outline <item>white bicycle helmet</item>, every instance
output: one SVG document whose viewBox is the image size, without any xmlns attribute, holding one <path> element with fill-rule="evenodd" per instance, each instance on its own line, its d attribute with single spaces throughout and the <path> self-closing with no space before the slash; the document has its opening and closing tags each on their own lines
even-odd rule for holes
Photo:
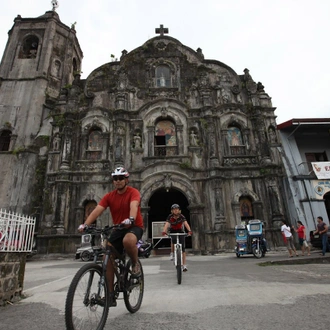
<svg viewBox="0 0 330 330">
<path fill-rule="evenodd" d="M 126 178 L 130 177 L 129 176 L 129 172 L 123 167 L 118 167 L 112 172 L 112 176 L 124 176 Z"/>
<path fill-rule="evenodd" d="M 171 206 L 171 210 L 177 208 L 177 209 L 181 209 L 179 205 L 178 204 L 174 204 Z"/>
</svg>

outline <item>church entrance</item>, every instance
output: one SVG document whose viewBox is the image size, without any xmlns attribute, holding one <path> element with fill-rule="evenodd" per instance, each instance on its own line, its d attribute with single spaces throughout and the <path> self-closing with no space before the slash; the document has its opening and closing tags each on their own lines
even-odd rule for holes
<svg viewBox="0 0 330 330">
<path fill-rule="evenodd" d="M 170 238 L 164 238 L 160 241 L 163 225 L 171 211 L 171 205 L 176 204 L 180 205 L 182 214 L 185 216 L 190 225 L 190 213 L 188 209 L 188 201 L 184 194 L 180 191 L 176 189 L 172 188 L 167 192 L 165 188 L 161 188 L 154 192 L 150 199 L 148 204 L 149 208 L 148 217 L 148 237 L 153 239 L 153 245 L 157 244 L 156 250 L 160 251 L 163 250 L 167 250 L 164 253 L 168 252 L 170 248 Z M 186 248 L 191 248 L 192 246 L 191 237 L 186 237 Z"/>
</svg>

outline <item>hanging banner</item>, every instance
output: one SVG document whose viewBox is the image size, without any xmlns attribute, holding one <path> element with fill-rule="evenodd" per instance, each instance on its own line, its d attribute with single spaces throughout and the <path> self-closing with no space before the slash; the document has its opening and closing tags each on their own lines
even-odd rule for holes
<svg viewBox="0 0 330 330">
<path fill-rule="evenodd" d="M 314 172 L 318 179 L 330 179 L 330 162 L 312 162 L 312 167 Z"/>
<path fill-rule="evenodd" d="M 323 197 L 326 193 L 330 192 L 330 180 L 313 180 L 311 181 L 315 192 L 315 197 L 318 199 L 322 199 L 325 197 Z"/>
</svg>

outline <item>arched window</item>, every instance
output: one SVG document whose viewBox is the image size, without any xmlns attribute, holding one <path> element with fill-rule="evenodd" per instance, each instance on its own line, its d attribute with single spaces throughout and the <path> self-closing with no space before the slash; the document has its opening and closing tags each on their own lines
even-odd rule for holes
<svg viewBox="0 0 330 330">
<path fill-rule="evenodd" d="M 171 87 L 171 73 L 169 67 L 165 65 L 161 65 L 156 68 L 155 77 L 156 75 L 156 87 Z"/>
<path fill-rule="evenodd" d="M 86 221 L 87 217 L 90 215 L 97 205 L 96 201 L 92 200 L 93 201 L 88 201 L 85 203 L 84 212 L 84 221 Z"/>
<path fill-rule="evenodd" d="M 168 120 L 159 121 L 156 125 L 155 130 L 155 153 L 154 151 L 155 156 L 164 156 L 177 155 L 177 146 L 176 129 L 175 125 L 172 121 Z"/>
<path fill-rule="evenodd" d="M 5 130 L 0 133 L 0 151 L 9 151 L 10 142 L 11 138 L 11 131 L 7 130 Z"/>
<path fill-rule="evenodd" d="M 240 128 L 239 128 L 235 126 L 232 126 L 228 128 L 227 133 L 227 137 L 230 150 L 230 155 L 245 155 L 245 149 L 246 149 L 244 144 L 242 134 Z"/>
<path fill-rule="evenodd" d="M 20 58 L 36 58 L 37 54 L 38 47 L 39 43 L 39 39 L 35 36 L 28 36 L 28 37 L 24 39 L 22 47 L 20 54 Z"/>
</svg>

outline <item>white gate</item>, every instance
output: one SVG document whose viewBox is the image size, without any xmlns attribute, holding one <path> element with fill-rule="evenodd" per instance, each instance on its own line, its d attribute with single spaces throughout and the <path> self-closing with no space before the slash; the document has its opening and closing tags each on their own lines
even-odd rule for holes
<svg viewBox="0 0 330 330">
<path fill-rule="evenodd" d="M 0 251 L 11 252 L 31 252 L 33 247 L 34 235 L 36 219 L 31 217 L 20 215 L 16 213 L 0 209 Z"/>
</svg>

